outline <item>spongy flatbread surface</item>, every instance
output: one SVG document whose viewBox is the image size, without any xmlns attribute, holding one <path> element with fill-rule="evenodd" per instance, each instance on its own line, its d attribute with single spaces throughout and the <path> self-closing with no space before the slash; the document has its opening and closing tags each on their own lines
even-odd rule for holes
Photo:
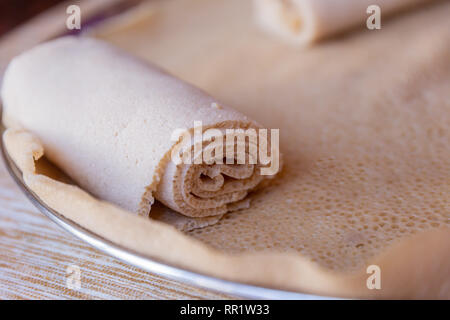
<svg viewBox="0 0 450 320">
<path fill-rule="evenodd" d="M 326 268 L 343 271 L 362 268 L 369 259 L 400 238 L 431 229 L 450 225 L 450 19 L 450 3 L 442 3 L 400 16 L 384 24 L 381 30 L 359 32 L 335 39 L 310 49 L 299 49 L 285 44 L 261 31 L 253 22 L 251 4 L 238 0 L 187 0 L 155 3 L 153 16 L 145 23 L 124 31 L 112 28 L 96 31 L 97 35 L 161 65 L 183 79 L 205 90 L 214 96 L 271 128 L 279 128 L 285 165 L 282 175 L 272 187 L 255 195 L 251 207 L 236 214 L 231 214 L 215 225 L 188 234 L 225 252 L 247 252 L 271 250 L 300 253 Z"/>
<path fill-rule="evenodd" d="M 46 156 L 62 169 L 82 187 L 98 197 L 147 217 L 154 197 L 182 215 L 197 218 L 216 216 L 202 221 L 190 221 L 190 228 L 200 225 L 211 224 L 228 211 L 237 210 L 241 201 L 247 202 L 246 195 L 264 179 L 257 165 L 246 167 L 248 175 L 236 165 L 217 165 L 173 164 L 170 154 L 176 142 L 171 135 L 177 130 L 192 130 L 197 120 L 197 131 L 210 127 L 221 128 L 225 137 L 225 128 L 245 129 L 258 125 L 242 114 L 218 103 L 204 92 L 173 77 L 153 65 L 147 64 L 102 41 L 84 37 L 62 37 L 36 47 L 13 59 L 6 70 L 1 92 L 3 104 L 4 121 L 9 128 L 25 128 L 39 138 L 44 146 Z M 209 170 L 215 174 L 215 189 L 204 190 L 201 175 Z"/>
</svg>

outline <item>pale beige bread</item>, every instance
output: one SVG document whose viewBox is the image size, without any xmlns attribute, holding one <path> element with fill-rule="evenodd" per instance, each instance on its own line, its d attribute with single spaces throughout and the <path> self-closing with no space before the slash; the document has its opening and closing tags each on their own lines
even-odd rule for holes
<svg viewBox="0 0 450 320">
<path fill-rule="evenodd" d="M 450 149 L 450 113 L 449 96 L 450 78 L 449 43 L 443 39 L 450 39 L 450 3 L 446 2 L 414 11 L 384 23 L 381 31 L 355 33 L 336 41 L 324 43 L 307 50 L 289 45 L 265 34 L 250 20 L 253 10 L 251 2 L 236 0 L 164 0 L 153 5 L 154 16 L 134 27 L 97 29 L 96 34 L 150 61 L 154 61 L 177 76 L 197 86 L 270 128 L 279 128 L 285 166 L 280 176 L 273 181 L 271 186 L 256 193 L 249 208 L 227 215 L 215 225 L 181 234 L 165 224 L 135 216 L 93 198 L 79 188 L 58 182 L 40 172 L 23 169 L 27 183 L 49 205 L 81 225 L 125 247 L 179 266 L 228 279 L 299 291 L 349 297 L 418 298 L 450 298 Z M 8 151 L 23 168 L 32 168 L 32 150 L 39 152 L 40 143 L 27 133 L 11 131 L 4 137 Z M 381 291 L 366 288 L 367 266 L 375 264 L 381 267 Z M 159 213 L 159 204 L 151 210 Z"/>
<path fill-rule="evenodd" d="M 109 201 L 131 211 L 148 215 L 154 197 L 180 214 L 192 218 L 205 218 L 189 222 L 193 228 L 196 221 L 203 225 L 215 222 L 225 213 L 238 208 L 249 192 L 263 180 L 259 164 L 206 164 L 201 158 L 197 165 L 196 159 L 203 153 L 197 152 L 190 163 L 175 164 L 171 159 L 171 150 L 178 143 L 172 136 L 177 129 L 193 133 L 195 123 L 201 120 L 204 131 L 210 127 L 222 131 L 225 143 L 226 129 L 238 129 L 259 128 L 257 124 L 240 113 L 221 105 L 205 93 L 169 75 L 155 67 L 131 57 L 110 45 L 95 39 L 67 37 L 43 44 L 15 58 L 10 64 L 5 74 L 2 95 L 4 106 L 4 122 L 8 127 L 25 128 L 33 133 L 43 142 L 47 157 L 61 168 L 82 187 L 98 197 Z M 210 141 L 195 141 L 191 138 L 186 146 L 191 150 L 197 142 L 201 152 L 210 148 Z M 232 147 L 243 144 L 243 148 L 236 148 L 246 155 L 245 141 L 234 139 Z"/>
<path fill-rule="evenodd" d="M 384 23 L 384 18 L 401 10 L 407 9 L 422 3 L 430 2 L 433 0 L 316 0 L 253 0 L 255 8 L 255 17 L 259 25 L 266 30 L 283 38 L 293 43 L 305 45 L 316 41 L 345 31 L 352 27 L 358 26 L 362 28 L 366 26 L 366 21 L 370 14 L 374 14 L 371 8 L 367 13 L 369 6 L 376 5 L 380 7 L 382 20 Z"/>
<path fill-rule="evenodd" d="M 443 39 L 450 39 L 450 3 L 444 2 L 410 11 L 395 19 L 384 20 L 382 30 L 360 32 L 306 49 L 292 46 L 262 32 L 250 18 L 254 9 L 251 2 L 232 0 L 216 1 L 187 0 L 158 3 L 154 9 L 154 18 L 135 29 L 108 33 L 104 38 L 150 61 L 155 61 L 179 77 L 193 84 L 271 128 L 280 128 L 281 147 L 285 156 L 283 172 L 274 185 L 256 194 L 249 209 L 227 216 L 214 226 L 186 233 L 218 249 L 234 253 L 269 251 L 282 252 L 289 251 L 309 258 L 325 268 L 348 272 L 366 267 L 371 257 L 385 251 L 389 245 L 411 235 L 450 225 L 450 107 L 449 103 L 450 71 L 450 43 Z M 423 274 L 423 283 L 442 275 Z M 98 34 L 109 31 L 99 28 Z"/>
<path fill-rule="evenodd" d="M 5 34 L 0 35 L 0 72 L 3 74 L 8 62 L 15 56 L 28 49 L 44 41 L 58 36 L 68 31 L 65 22 L 68 17 L 67 10 L 69 6 L 75 4 L 68 1 L 64 1 L 48 9 L 29 20 L 28 22 L 20 25 Z M 98 0 L 94 1 L 86 0 L 80 0 L 75 3 L 82 9 L 83 30 L 87 25 L 84 23 L 92 19 L 96 19 L 104 14 L 105 10 L 111 10 L 111 8 L 123 7 L 123 0 Z"/>
<path fill-rule="evenodd" d="M 320 266 L 301 255 L 290 252 L 255 252 L 244 254 L 232 254 L 221 252 L 185 235 L 167 224 L 135 215 L 109 203 L 98 200 L 76 186 L 62 181 L 57 169 L 47 168 L 48 176 L 41 172 L 39 167 L 50 165 L 40 163 L 44 150 L 39 140 L 28 131 L 17 129 L 8 129 L 2 137 L 8 153 L 22 172 L 26 184 L 49 206 L 80 225 L 117 245 L 173 265 L 225 279 L 272 287 L 331 296 L 370 298 L 411 298 L 420 299 L 427 298 L 450 299 L 449 272 L 450 228 L 443 228 L 426 231 L 412 237 L 407 237 L 389 247 L 381 254 L 368 260 L 366 264 L 378 266 L 382 271 L 382 290 L 369 290 L 367 286 L 368 275 L 365 267 L 358 270 L 337 272 Z"/>
</svg>

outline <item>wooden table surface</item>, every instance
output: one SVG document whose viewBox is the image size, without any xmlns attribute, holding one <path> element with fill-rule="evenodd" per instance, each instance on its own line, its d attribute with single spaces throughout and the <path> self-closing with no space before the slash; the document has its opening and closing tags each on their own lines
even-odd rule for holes
<svg viewBox="0 0 450 320">
<path fill-rule="evenodd" d="M 95 249 L 60 228 L 41 213 L 29 202 L 9 175 L 3 163 L 0 167 L 0 299 L 205 299 L 224 299 L 229 297 L 169 280 L 163 278 L 126 264 Z M 80 270 L 80 289 L 70 281 L 70 266 L 78 266 Z"/>
<path fill-rule="evenodd" d="M 160 277 L 124 263 L 100 252 L 63 230 L 36 209 L 26 198 L 1 164 L 0 169 L 0 299 L 205 299 L 225 299 L 230 297 L 183 284 Z M 0 73 L 4 69 L 11 57 L 43 40 L 50 38 L 61 32 L 61 18 L 65 20 L 67 3 L 63 3 L 0 38 Z M 120 0 L 97 0 L 95 1 L 82 1 L 84 15 L 92 14 Z M 74 268 L 80 268 L 80 288 L 72 281 Z"/>
</svg>

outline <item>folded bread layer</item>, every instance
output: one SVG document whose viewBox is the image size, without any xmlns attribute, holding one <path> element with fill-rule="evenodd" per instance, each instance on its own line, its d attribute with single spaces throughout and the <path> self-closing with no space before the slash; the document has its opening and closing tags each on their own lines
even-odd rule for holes
<svg viewBox="0 0 450 320">
<path fill-rule="evenodd" d="M 334 0 L 254 0 L 255 6 L 255 15 L 257 20 L 263 28 L 272 33 L 276 34 L 289 41 L 300 44 L 308 44 L 357 26 L 366 27 L 366 22 L 370 15 L 376 13 L 373 8 L 374 4 L 380 8 L 380 17 L 384 18 L 389 15 L 425 2 L 429 2 L 429 0 L 343 0 L 336 1 Z"/>
</svg>

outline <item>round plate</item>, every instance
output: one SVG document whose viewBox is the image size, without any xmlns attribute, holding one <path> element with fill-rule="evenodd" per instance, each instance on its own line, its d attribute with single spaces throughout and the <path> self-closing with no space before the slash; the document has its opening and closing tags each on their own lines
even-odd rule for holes
<svg viewBox="0 0 450 320">
<path fill-rule="evenodd" d="M 65 230 L 99 250 L 132 265 L 136 266 L 150 272 L 167 278 L 173 280 L 179 281 L 184 283 L 243 298 L 264 299 L 334 299 L 327 297 L 273 289 L 224 280 L 176 267 L 137 253 L 124 247 L 118 245 L 106 239 L 68 219 L 45 204 L 24 182 L 21 172 L 10 157 L 3 143 L 3 139 L 1 139 L 1 153 L 8 171 L 17 184 L 30 201 L 43 213 L 54 222 Z M 0 132 L 2 136 L 5 129 L 2 125 Z"/>
</svg>

